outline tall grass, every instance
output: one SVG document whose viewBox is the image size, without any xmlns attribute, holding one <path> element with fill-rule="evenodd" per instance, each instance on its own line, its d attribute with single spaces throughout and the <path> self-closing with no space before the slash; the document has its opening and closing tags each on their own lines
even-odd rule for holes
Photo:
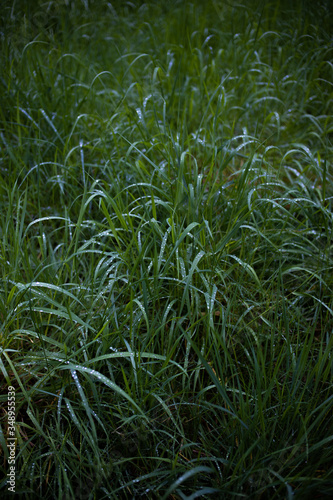
<svg viewBox="0 0 333 500">
<path fill-rule="evenodd" d="M 223 498 L 329 498 L 333 495 L 332 346 L 333 313 L 332 248 L 333 153 L 332 22 L 330 2 L 258 2 L 99 2 L 95 1 L 23 2 L 4 2 L 1 17 L 1 76 L 0 251 L 2 278 L 0 290 L 1 346 L 1 464 L 3 493 L 7 492 L 7 386 L 16 387 L 16 493 L 23 498 L 153 498 L 166 499 Z"/>
</svg>

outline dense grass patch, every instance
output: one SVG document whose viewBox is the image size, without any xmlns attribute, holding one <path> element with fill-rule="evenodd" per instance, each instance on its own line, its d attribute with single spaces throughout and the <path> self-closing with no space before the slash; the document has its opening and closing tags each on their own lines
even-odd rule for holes
<svg viewBox="0 0 333 500">
<path fill-rule="evenodd" d="M 151 498 L 162 499 L 227 498 L 330 498 L 333 494 L 332 344 L 333 318 L 333 170 L 333 86 L 333 27 L 330 2 L 172 2 L 23 1 L 3 2 L 1 17 L 0 138 L 0 253 L 2 277 L 0 288 L 1 468 L 5 478 L 8 469 L 7 414 L 7 386 L 16 387 L 16 492 L 23 498 Z M 3 478 L 0 487 L 6 496 L 8 485 Z"/>
</svg>

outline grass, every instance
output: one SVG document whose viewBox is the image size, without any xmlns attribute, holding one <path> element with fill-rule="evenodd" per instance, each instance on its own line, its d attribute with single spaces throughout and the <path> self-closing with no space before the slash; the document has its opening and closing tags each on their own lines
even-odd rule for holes
<svg viewBox="0 0 333 500">
<path fill-rule="evenodd" d="M 8 494 L 7 386 L 16 388 L 16 494 L 21 498 L 126 498 L 179 499 L 210 498 L 330 498 L 333 493 L 332 346 L 333 316 L 332 243 L 333 159 L 332 19 L 330 2 L 181 2 L 98 2 L 93 0 L 29 2 L 3 2 L 1 18 L 0 195 L 0 253 L 2 277 L 0 291 L 1 447 L 2 495 Z"/>
</svg>

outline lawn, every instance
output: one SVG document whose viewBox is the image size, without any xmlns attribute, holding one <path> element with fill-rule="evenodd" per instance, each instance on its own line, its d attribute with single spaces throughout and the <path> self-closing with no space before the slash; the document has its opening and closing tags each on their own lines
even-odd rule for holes
<svg viewBox="0 0 333 500">
<path fill-rule="evenodd" d="M 255 0 L 111 2 L 92 0 L 3 1 L 1 9 L 0 92 L 0 452 L 0 491 L 3 497 L 58 499 L 292 499 L 333 498 L 333 10 L 330 0 L 261 1 Z"/>
</svg>

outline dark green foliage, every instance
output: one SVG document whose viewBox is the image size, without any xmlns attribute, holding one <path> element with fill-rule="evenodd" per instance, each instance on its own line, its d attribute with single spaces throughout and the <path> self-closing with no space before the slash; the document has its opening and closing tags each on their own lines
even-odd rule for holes
<svg viewBox="0 0 333 500">
<path fill-rule="evenodd" d="M 0 290 L 1 447 L 3 452 L 1 471 L 7 475 L 7 386 L 16 387 L 16 491 L 23 498 L 150 498 L 154 499 L 235 498 L 329 498 L 333 495 L 332 348 L 333 311 L 332 250 L 333 149 L 332 20 L 330 2 L 183 2 L 99 2 L 91 0 L 31 1 L 3 2 L 1 13 L 0 140 L 0 260 L 2 276 Z M 6 496 L 8 486 L 3 478 L 0 487 Z"/>
</svg>

